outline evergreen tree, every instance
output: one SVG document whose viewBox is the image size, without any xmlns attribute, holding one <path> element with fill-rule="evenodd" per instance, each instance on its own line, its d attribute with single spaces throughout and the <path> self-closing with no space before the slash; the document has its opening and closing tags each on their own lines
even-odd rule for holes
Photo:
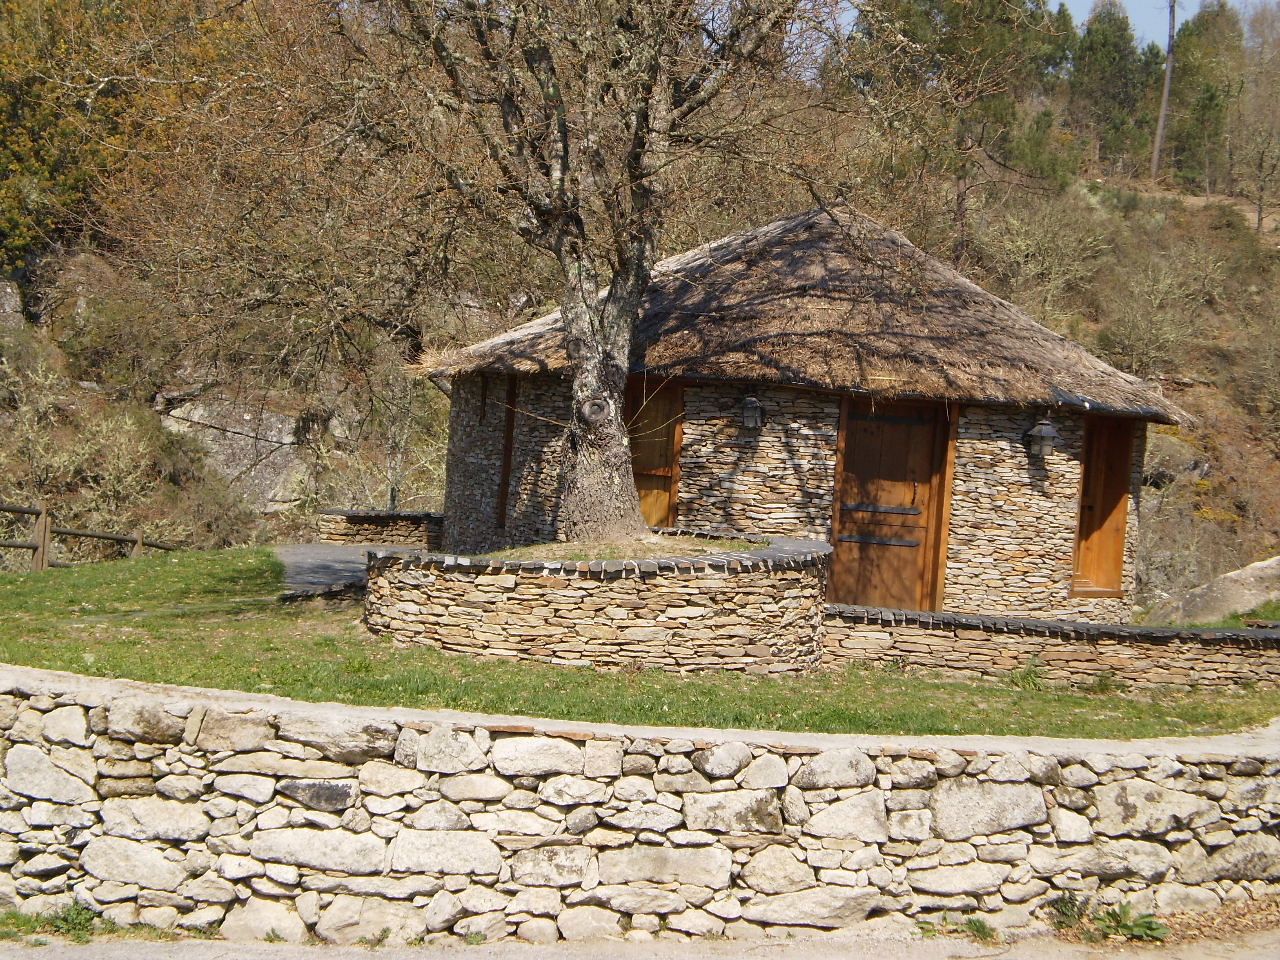
<svg viewBox="0 0 1280 960">
<path fill-rule="evenodd" d="M 1178 178 L 1185 183 L 1196 183 L 1208 194 L 1217 186 L 1225 186 L 1228 164 L 1225 137 L 1228 112 L 1234 98 L 1238 95 L 1243 63 L 1243 32 L 1239 12 L 1225 0 L 1205 0 L 1199 11 L 1178 29 L 1175 41 L 1175 60 L 1177 64 L 1173 80 L 1168 151 Z"/>
<path fill-rule="evenodd" d="M 1117 0 L 1099 0 L 1093 8 L 1075 52 L 1070 82 L 1070 105 L 1075 118 L 1092 129 L 1098 146 L 1098 159 L 1108 172 L 1114 172 L 1118 164 L 1134 152 L 1135 140 L 1140 138 L 1135 115 L 1143 83 L 1143 66 L 1126 12 Z"/>
<path fill-rule="evenodd" d="M 1152 97 L 1158 99 L 1163 75 L 1165 60 L 1165 52 L 1159 44 L 1153 41 L 1142 48 L 1139 54 L 1137 67 L 1139 96 L 1139 108 L 1141 109 L 1144 101 Z"/>
<path fill-rule="evenodd" d="M 1051 12 L 1045 0 L 897 0 L 889 5 L 886 22 L 905 39 L 899 53 L 922 86 L 945 85 L 952 89 L 953 118 L 950 149 L 943 151 L 944 164 L 954 176 L 956 240 L 952 257 L 960 262 L 966 258 L 969 208 L 972 190 L 998 182 L 1033 183 L 1052 189 L 1058 187 L 1074 167 L 1073 156 L 1054 141 L 1054 114 L 1046 108 L 1027 110 L 1021 105 L 1039 98 L 1057 85 L 1069 60 L 1076 33 L 1065 5 Z M 885 29 L 882 23 L 869 23 L 863 29 Z"/>
<path fill-rule="evenodd" d="M 24 281 L 44 250 L 73 231 L 74 214 L 86 201 L 94 171 L 105 160 L 106 144 L 116 122 L 116 89 L 106 84 L 92 102 L 69 94 L 56 74 L 65 59 L 68 45 L 76 40 L 83 17 L 94 15 L 76 3 L 59 4 L 53 0 L 0 0 L 0 124 L 4 124 L 0 145 L 0 276 Z"/>
<path fill-rule="evenodd" d="M 1013 169 L 1049 189 L 1056 191 L 1065 188 L 1077 173 L 1081 160 L 1077 141 L 1058 126 L 1053 110 L 1046 108 L 1030 114 L 1028 118 L 1019 122 L 1019 126 L 1004 145 L 1003 158 Z"/>
</svg>

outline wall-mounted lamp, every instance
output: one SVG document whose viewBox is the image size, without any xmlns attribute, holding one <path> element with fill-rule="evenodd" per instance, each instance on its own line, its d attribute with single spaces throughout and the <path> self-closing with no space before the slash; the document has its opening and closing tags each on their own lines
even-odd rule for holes
<svg viewBox="0 0 1280 960">
<path fill-rule="evenodd" d="M 1060 439 L 1060 435 L 1047 416 L 1038 420 L 1024 435 L 1024 440 L 1032 454 L 1042 458 L 1046 457 L 1053 451 L 1056 441 Z"/>
<path fill-rule="evenodd" d="M 765 413 L 763 404 L 756 396 L 748 396 L 743 399 L 741 407 L 742 415 L 742 426 L 746 429 L 752 431 L 759 431 L 764 425 Z"/>
</svg>

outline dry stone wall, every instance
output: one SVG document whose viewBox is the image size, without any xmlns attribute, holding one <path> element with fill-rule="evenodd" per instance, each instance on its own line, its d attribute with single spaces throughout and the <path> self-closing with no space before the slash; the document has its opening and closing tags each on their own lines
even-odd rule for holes
<svg viewBox="0 0 1280 960">
<path fill-rule="evenodd" d="M 716 668 L 759 673 L 797 672 L 816 666 L 820 653 L 819 635 L 825 600 L 827 543 L 778 539 L 762 549 L 648 560 L 547 563 L 462 558 L 454 556 L 382 556 L 370 561 L 364 618 L 371 630 L 403 642 L 426 643 L 451 652 L 613 668 L 656 668 L 676 672 Z M 701 532 L 681 529 L 664 532 L 699 536 Z"/>
<path fill-rule="evenodd" d="M 944 580 L 944 611 L 1125 623 L 1132 618 L 1129 598 L 1070 597 L 1082 468 L 1084 418 L 1061 410 L 1053 418 L 1062 438 L 1044 462 L 1030 460 L 1022 437 L 1035 420 L 1034 411 L 967 405 L 959 409 Z M 687 528 L 830 540 L 841 398 L 808 390 L 752 385 L 686 383 L 677 493 L 677 523 Z M 517 377 L 507 489 L 500 492 L 509 391 L 508 377 L 475 375 L 458 378 L 453 385 L 445 513 L 447 538 L 443 548 L 456 552 L 481 552 L 556 539 L 562 435 L 570 400 L 568 380 L 550 375 Z M 1124 581 L 1126 596 L 1133 588 L 1133 552 L 1143 443 L 1140 429 L 1133 462 Z M 741 427 L 742 401 L 749 395 L 762 401 L 765 425 L 756 432 Z M 498 514 L 505 496 L 505 519 Z"/>
<path fill-rule="evenodd" d="M 1120 626 L 974 615 L 931 613 L 830 605 L 823 624 L 823 664 L 903 663 L 970 679 L 1006 677 L 1012 671 L 1033 666 L 1048 683 L 1080 685 L 1113 681 L 1134 687 L 1241 689 L 1251 686 L 1280 687 L 1280 630 L 1203 630 Z"/>
<path fill-rule="evenodd" d="M 76 900 L 118 923 L 191 928 L 220 924 L 222 937 L 401 943 L 433 938 L 518 936 L 535 941 L 660 932 L 754 938 L 771 928 L 844 928 L 875 914 L 980 913 L 997 924 L 1023 925 L 1053 897 L 1069 892 L 1158 912 L 1207 909 L 1229 901 L 1280 893 L 1280 752 L 1274 739 L 1247 741 L 1224 755 L 1205 745 L 936 740 L 897 745 L 866 738 L 767 733 L 738 735 L 310 705 L 275 698 L 103 680 L 4 667 L 0 679 L 4 756 L 0 795 L 0 899 L 29 913 L 48 912 Z"/>
<path fill-rule="evenodd" d="M 999 678 L 1030 666 L 1048 683 L 1077 686 L 1109 681 L 1136 687 L 1235 689 L 1280 686 L 1280 630 L 1214 630 L 1113 625 L 975 613 L 927 612 L 825 604 L 826 572 L 831 546 L 823 542 L 774 537 L 758 550 L 650 560 L 549 563 L 440 555 L 383 554 L 369 561 L 364 621 L 375 632 L 399 643 L 423 643 L 453 653 L 609 669 L 654 668 L 674 672 L 726 669 L 758 673 L 788 673 L 856 663 L 901 663 L 967 678 Z M 709 536 L 705 531 L 676 528 L 662 533 Z"/>
<path fill-rule="evenodd" d="M 677 510 L 680 526 L 830 540 L 830 536 L 841 401 L 838 397 L 807 391 L 773 387 L 691 384 L 684 387 L 684 414 Z M 743 399 L 754 395 L 763 404 L 764 426 L 756 432 L 741 426 Z"/>
<path fill-rule="evenodd" d="M 432 550 L 442 549 L 444 514 L 431 512 L 377 511 L 348 511 L 328 510 L 318 512 L 314 520 L 318 541 L 332 543 L 380 544 L 413 544 Z"/>
<path fill-rule="evenodd" d="M 1052 452 L 1042 460 L 1029 457 L 1022 437 L 1036 420 L 1030 411 L 965 405 L 957 425 L 943 607 L 946 611 L 1057 618 L 1108 623 L 1128 623 L 1131 619 L 1137 504 L 1141 481 L 1143 439 L 1139 429 L 1132 466 L 1123 583 L 1126 598 L 1070 597 L 1082 475 L 1084 418 L 1061 411 L 1052 419 L 1061 436 Z"/>
</svg>

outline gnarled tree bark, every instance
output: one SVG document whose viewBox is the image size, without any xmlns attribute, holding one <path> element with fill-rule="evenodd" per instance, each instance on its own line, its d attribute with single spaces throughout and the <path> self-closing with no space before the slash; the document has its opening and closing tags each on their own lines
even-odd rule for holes
<svg viewBox="0 0 1280 960">
<path fill-rule="evenodd" d="M 616 0 L 594 5 L 562 0 L 389 0 L 391 32 L 438 70 L 440 115 L 462 121 L 451 131 L 467 131 L 483 164 L 446 163 L 444 181 L 478 213 L 502 218 L 531 246 L 554 256 L 566 283 L 560 305 L 574 399 L 566 436 L 557 531 L 568 540 L 603 541 L 633 538 L 644 531 L 623 412 L 633 330 L 656 253 L 655 242 L 664 214 L 660 182 L 667 166 L 704 151 L 743 123 L 754 94 L 753 71 L 764 77 L 765 46 L 771 42 L 782 57 L 786 23 L 800 17 L 804 0 Z M 698 127 L 711 104 L 731 93 L 738 102 L 710 131 Z"/>
<path fill-rule="evenodd" d="M 622 413 L 635 304 L 600 302 L 590 305 L 578 295 L 581 285 L 561 305 L 568 355 L 573 373 L 571 418 L 566 428 L 560 522 L 560 534 L 569 541 L 629 539 L 643 530 L 638 494 L 632 474 L 630 446 Z"/>
</svg>

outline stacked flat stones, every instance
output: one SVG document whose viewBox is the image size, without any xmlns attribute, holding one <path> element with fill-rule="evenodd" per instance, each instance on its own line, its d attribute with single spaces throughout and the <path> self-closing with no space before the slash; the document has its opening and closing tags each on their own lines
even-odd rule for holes
<svg viewBox="0 0 1280 960">
<path fill-rule="evenodd" d="M 384 555 L 371 560 L 365 606 L 369 629 L 401 642 L 430 644 L 448 652 L 614 669 L 625 667 L 659 668 L 672 672 L 725 669 L 759 673 L 787 673 L 851 663 L 902 663 L 971 678 L 1001 678 L 1032 663 L 1050 684 L 1087 684 L 1106 677 L 1131 687 L 1234 688 L 1280 684 L 1280 630 L 1158 628 L 1021 618 L 1004 615 L 910 611 L 825 604 L 825 567 L 830 546 L 824 543 L 776 538 L 759 550 L 649 560 L 548 563 L 438 555 Z M 681 528 L 661 532 L 709 538 L 728 534 Z"/>
<path fill-rule="evenodd" d="M 1039 753 L 1017 749 L 875 748 L 853 738 L 762 735 L 758 742 L 699 740 L 642 728 L 583 728 L 477 718 L 467 724 L 421 713 L 366 710 L 2 668 L 0 725 L 5 731 L 4 777 L 0 784 L 0 899 L 27 912 L 48 912 L 77 899 L 118 923 L 193 928 L 219 923 L 225 938 L 279 937 L 340 943 L 516 936 L 535 941 L 608 935 L 759 937 L 781 929 L 842 927 L 882 911 L 913 916 L 980 911 L 997 924 L 1020 925 L 1065 891 L 1164 913 L 1280 893 L 1280 758 L 1274 745 L 1250 755 L 1122 753 L 1101 748 Z"/>
<path fill-rule="evenodd" d="M 441 549 L 444 517 L 442 513 L 422 512 L 363 511 L 345 511 L 329 510 L 318 512 L 313 519 L 317 541 L 332 543 L 377 544 L 413 544 L 428 549 Z"/>
<path fill-rule="evenodd" d="M 517 377 L 515 397 L 506 393 L 511 381 L 477 374 L 453 379 L 450 397 L 449 440 L 446 468 L 445 514 L 447 535 L 445 550 L 483 552 L 502 546 L 546 542 L 557 539 L 565 424 L 572 402 L 569 379 L 555 376 Z M 506 445 L 508 413 L 512 416 L 510 450 Z M 498 519 L 498 503 L 505 501 L 505 517 Z M 505 477 L 506 489 L 500 490 Z"/>
<path fill-rule="evenodd" d="M 838 665 L 849 662 L 898 663 L 945 672 L 968 679 L 1006 677 L 1010 672 L 1033 664 L 1045 681 L 1057 684 L 1089 684 L 1106 677 L 1126 686 L 1169 689 L 1274 687 L 1280 684 L 1280 630 L 1260 629 L 1224 630 L 1127 626 L 832 605 L 828 606 L 823 625 L 823 664 Z"/>
<path fill-rule="evenodd" d="M 818 665 L 829 543 L 776 538 L 757 549 L 655 559 L 577 562 L 503 561 L 444 555 L 385 555 L 370 560 L 364 619 L 371 630 L 401 642 L 424 643 L 451 652 L 612 669 L 624 667 L 655 668 L 673 672 L 725 669 L 768 674 L 798 672 Z M 669 528 L 661 533 L 707 538 L 718 534 Z"/>
<path fill-rule="evenodd" d="M 1054 424 L 1061 434 L 1052 451 L 1037 464 L 1028 459 L 1024 435 L 1030 425 L 1027 411 L 965 406 L 957 423 L 943 606 L 945 610 L 1124 624 L 1131 620 L 1138 495 L 1141 487 L 1142 456 L 1133 457 L 1123 571 L 1124 597 L 1086 597 L 1070 595 L 1079 516 L 1079 502 L 1084 453 L 1084 418 L 1064 411 L 1054 413 Z M 1144 451 L 1141 426 L 1134 450 Z"/>
<path fill-rule="evenodd" d="M 677 509 L 681 524 L 702 529 L 732 529 L 748 533 L 830 540 L 841 401 L 838 396 L 759 385 L 750 387 L 692 384 L 685 386 Z M 766 420 L 759 431 L 744 430 L 741 424 L 743 399 L 750 394 L 763 404 Z"/>
</svg>

